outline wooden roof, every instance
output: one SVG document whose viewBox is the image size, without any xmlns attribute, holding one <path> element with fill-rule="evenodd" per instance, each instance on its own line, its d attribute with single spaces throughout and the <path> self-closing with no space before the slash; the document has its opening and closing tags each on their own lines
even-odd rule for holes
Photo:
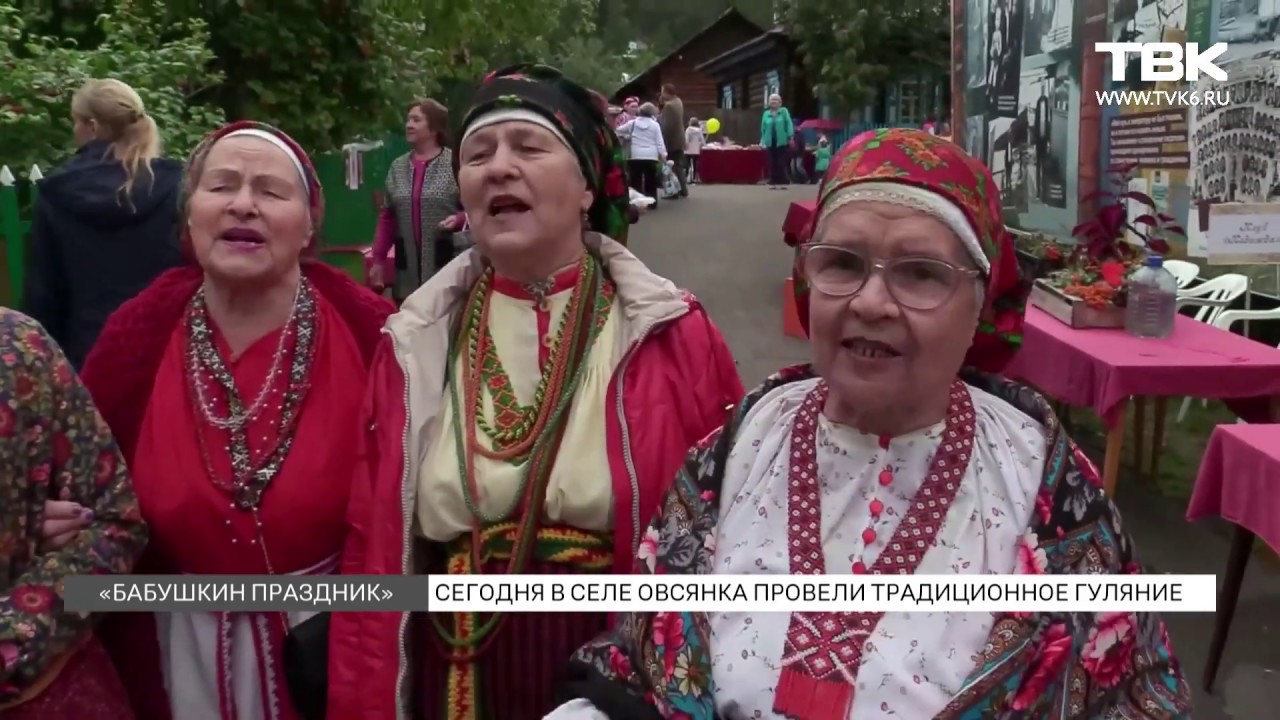
<svg viewBox="0 0 1280 720">
<path fill-rule="evenodd" d="M 711 32 L 723 25 L 730 22 L 744 23 L 764 34 L 765 29 L 752 21 L 734 7 L 730 7 L 721 15 L 705 27 L 698 31 L 684 42 L 673 49 L 660 59 L 617 89 L 613 95 L 617 97 L 626 95 L 629 88 L 643 84 L 647 78 L 669 61 L 679 56 Z"/>
</svg>

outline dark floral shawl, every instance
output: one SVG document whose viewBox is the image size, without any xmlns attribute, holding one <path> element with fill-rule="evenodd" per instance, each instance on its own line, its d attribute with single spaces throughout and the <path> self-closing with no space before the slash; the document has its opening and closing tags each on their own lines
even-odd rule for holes
<svg viewBox="0 0 1280 720">
<path fill-rule="evenodd" d="M 1007 613 L 997 617 L 985 647 L 975 659 L 975 670 L 939 718 L 972 720 L 1002 718 L 1080 719 L 1105 717 L 1114 720 L 1190 718 L 1190 695 L 1162 622 L 1155 613 Z M 666 719 L 709 720 L 716 717 L 711 676 L 708 622 L 702 613 L 631 613 L 621 617 L 614 631 L 580 650 L 571 662 L 570 698 L 586 698 L 614 720 Z M 1048 453 L 1031 529 L 1040 543 L 1028 551 L 1043 554 L 1046 574 L 1113 574 L 1141 572 L 1132 541 L 1124 534 L 1118 510 L 1101 491 L 1097 471 L 1065 433 L 1044 399 L 1029 388 L 994 376 L 973 373 L 962 377 L 966 382 L 1004 400 L 1045 425 Z M 657 535 L 655 556 L 637 564 L 637 574 L 711 574 L 713 552 L 703 541 L 715 532 L 725 463 L 743 417 L 762 397 L 779 386 L 815 377 L 807 365 L 781 371 L 745 397 L 727 426 L 691 452 L 648 531 Z"/>
</svg>

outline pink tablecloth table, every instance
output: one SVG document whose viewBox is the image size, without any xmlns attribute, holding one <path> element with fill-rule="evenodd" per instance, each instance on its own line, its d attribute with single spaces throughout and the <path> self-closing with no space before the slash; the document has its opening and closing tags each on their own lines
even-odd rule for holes
<svg viewBox="0 0 1280 720">
<path fill-rule="evenodd" d="M 1229 632 L 1245 571 L 1256 537 L 1262 538 L 1273 550 L 1280 553 L 1280 424 L 1238 424 L 1216 426 L 1203 456 L 1187 514 L 1189 521 L 1219 515 L 1234 525 L 1233 539 L 1216 613 L 1215 627 L 1203 680 L 1205 691 L 1211 692 Z"/>
<path fill-rule="evenodd" d="M 1103 474 L 1104 485 L 1109 494 L 1114 492 L 1124 435 L 1126 403 L 1131 398 L 1156 398 L 1156 438 L 1161 437 L 1166 398 L 1188 396 L 1226 400 L 1239 416 L 1253 423 L 1272 420 L 1272 399 L 1280 396 L 1280 350 L 1178 315 L 1173 336 L 1159 340 L 1134 338 L 1117 329 L 1075 330 L 1034 307 L 1027 308 L 1023 347 L 1005 375 L 1029 383 L 1067 405 L 1092 408 L 1109 427 Z"/>
<path fill-rule="evenodd" d="M 757 184 L 763 180 L 767 173 L 768 160 L 765 150 L 758 148 L 704 149 L 699 156 L 698 165 L 699 178 L 703 184 Z"/>
</svg>

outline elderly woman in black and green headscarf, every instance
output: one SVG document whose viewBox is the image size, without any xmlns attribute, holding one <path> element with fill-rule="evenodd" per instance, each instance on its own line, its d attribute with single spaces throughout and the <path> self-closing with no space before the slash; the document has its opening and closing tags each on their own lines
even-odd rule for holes
<svg viewBox="0 0 1280 720">
<path fill-rule="evenodd" d="M 630 219 L 621 148 L 596 97 L 548 67 L 521 65 L 488 76 L 463 123 L 456 157 L 460 194 L 476 245 L 407 299 L 388 325 L 389 338 L 373 371 L 366 476 L 355 481 L 343 572 L 362 574 L 438 573 L 477 574 L 629 572 L 645 525 L 690 446 L 720 426 L 743 390 L 724 340 L 694 297 L 651 271 L 610 235 L 624 232 Z M 607 624 L 604 614 L 522 614 L 496 618 L 446 614 L 410 618 L 400 613 L 334 614 L 330 670 L 330 718 L 396 718 L 398 710 L 431 720 L 531 720 L 551 711 L 566 657 Z"/>
</svg>

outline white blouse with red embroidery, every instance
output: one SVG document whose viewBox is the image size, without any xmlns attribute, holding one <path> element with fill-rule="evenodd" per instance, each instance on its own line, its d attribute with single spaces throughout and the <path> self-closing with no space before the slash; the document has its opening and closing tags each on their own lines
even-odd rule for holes
<svg viewBox="0 0 1280 720">
<path fill-rule="evenodd" d="M 960 488 L 937 537 L 918 568 L 918 574 L 1004 574 L 1018 572 L 1017 548 L 1031 520 L 1045 462 L 1046 440 L 1043 426 L 1012 406 L 983 391 L 970 387 L 977 427 L 972 457 Z M 874 564 L 924 479 L 941 434 L 943 423 L 892 439 L 885 449 L 879 438 L 821 418 L 818 426 L 817 458 L 821 489 L 822 540 L 827 573 L 851 574 L 856 563 Z M 932 718 L 944 708 L 972 672 L 995 619 L 990 613 L 886 613 L 864 646 L 850 717 Z M 715 570 L 717 574 L 788 574 L 787 500 L 791 418 L 817 380 L 787 384 L 759 401 L 742 424 L 727 466 L 721 497 L 726 499 L 716 537 Z M 725 613 L 711 615 L 713 676 L 718 714 L 725 719 L 780 718 L 772 709 L 790 613 Z M 892 483 L 882 483 L 886 467 L 892 467 Z"/>
</svg>

